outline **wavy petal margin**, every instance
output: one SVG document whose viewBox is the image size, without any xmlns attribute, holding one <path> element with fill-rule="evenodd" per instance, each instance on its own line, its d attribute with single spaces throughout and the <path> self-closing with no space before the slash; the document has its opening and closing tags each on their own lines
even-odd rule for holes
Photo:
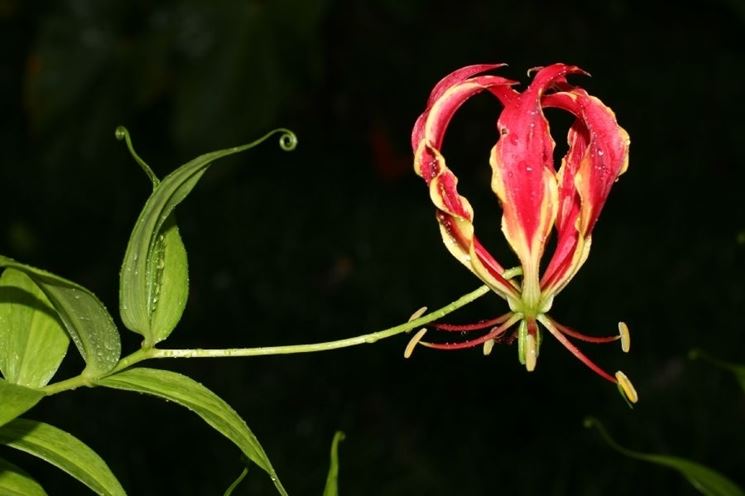
<svg viewBox="0 0 745 496">
<path fill-rule="evenodd" d="M 588 256 L 592 232 L 613 184 L 628 168 L 629 137 L 625 130 L 618 125 L 614 112 L 597 99 L 578 87 L 573 89 L 548 95 L 543 102 L 544 107 L 554 107 L 563 109 L 575 115 L 576 119 L 568 134 L 569 150 L 564 158 L 559 174 L 559 213 L 555 219 L 558 236 L 556 249 L 542 279 L 542 289 L 553 294 L 557 294 L 576 273 Z"/>
<path fill-rule="evenodd" d="M 488 90 L 495 94 L 507 95 L 513 82 L 497 76 L 487 75 L 473 76 L 481 72 L 499 67 L 501 65 L 478 65 L 467 67 L 454 72 L 442 79 L 435 87 L 428 101 L 428 107 L 418 119 L 412 133 L 412 144 L 415 154 L 415 170 L 425 181 L 429 187 L 431 199 L 438 209 L 437 216 L 444 242 L 449 251 L 463 264 L 472 271 L 496 292 L 506 299 L 515 299 L 517 295 L 514 285 L 502 276 L 504 269 L 483 247 L 474 234 L 473 219 L 473 210 L 467 199 L 459 194 L 457 188 L 458 179 L 447 166 L 445 159 L 440 150 L 447 126 L 458 108 L 470 98 L 483 91 Z"/>
</svg>

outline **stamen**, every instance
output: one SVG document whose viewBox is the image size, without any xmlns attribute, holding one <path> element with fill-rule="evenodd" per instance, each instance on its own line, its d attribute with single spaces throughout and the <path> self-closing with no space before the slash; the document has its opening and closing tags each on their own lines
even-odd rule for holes
<svg viewBox="0 0 745 496">
<path fill-rule="evenodd" d="M 404 358 L 409 359 L 413 353 L 415 347 L 421 341 L 422 337 L 426 334 L 427 330 L 426 328 L 422 328 L 414 335 L 407 345 L 404 352 Z"/>
<path fill-rule="evenodd" d="M 629 329 L 626 323 L 622 321 L 618 323 L 618 328 L 620 336 L 622 351 L 628 353 L 630 349 L 630 334 Z"/>
<path fill-rule="evenodd" d="M 486 356 L 490 355 L 494 346 L 495 342 L 494 338 L 486 341 L 483 344 L 483 355 Z"/>
<path fill-rule="evenodd" d="M 612 342 L 623 338 L 618 335 L 612 336 L 591 336 L 583 334 L 569 327 L 554 321 L 552 321 L 553 323 L 562 333 L 579 340 L 587 342 L 596 343 L 605 343 Z"/>
<path fill-rule="evenodd" d="M 622 371 L 617 371 L 615 375 L 619 389 L 619 390 L 626 400 L 633 404 L 637 403 L 638 399 L 638 395 L 633 385 L 626 375 Z"/>
<path fill-rule="evenodd" d="M 610 375 L 593 362 L 586 356 L 570 341 L 566 337 L 558 327 L 556 323 L 545 315 L 540 315 L 537 318 L 561 344 L 565 346 L 571 353 L 597 374 L 603 378 L 615 384 L 620 383 L 617 379 Z"/>
<path fill-rule="evenodd" d="M 521 266 L 517 266 L 506 270 L 502 273 L 502 275 L 506 280 L 510 280 L 523 274 L 522 268 Z"/>
<path fill-rule="evenodd" d="M 482 321 L 472 324 L 450 324 L 440 323 L 432 324 L 432 327 L 440 331 L 457 332 L 466 332 L 482 330 L 487 328 L 496 326 L 501 324 L 508 320 L 513 315 L 512 311 L 490 320 Z"/>
<path fill-rule="evenodd" d="M 514 296 L 519 297 L 519 285 L 515 282 L 504 276 L 504 269 L 483 246 L 478 239 L 474 235 L 473 244 L 474 252 L 478 259 L 493 276 L 499 279 L 504 279 L 504 282 L 516 290 Z"/>
<path fill-rule="evenodd" d="M 523 319 L 518 326 L 517 336 L 518 346 L 517 345 L 518 353 L 518 358 L 521 365 L 525 365 L 526 361 L 526 347 L 527 327 L 527 323 Z"/>
<path fill-rule="evenodd" d="M 508 320 L 499 326 L 494 328 L 488 333 L 478 338 L 461 342 L 449 343 L 436 343 L 421 341 L 420 344 L 427 347 L 435 349 L 450 350 L 470 348 L 480 345 L 490 340 L 495 340 L 522 318 L 520 315 L 510 314 L 511 315 Z"/>
<path fill-rule="evenodd" d="M 412 314 L 408 320 L 408 322 L 410 322 L 419 318 L 427 311 L 427 307 L 423 306 Z"/>
<path fill-rule="evenodd" d="M 537 360 L 537 352 L 536 339 L 533 334 L 528 333 L 526 337 L 525 364 L 527 371 L 530 372 L 534 371 L 536 366 Z"/>
</svg>

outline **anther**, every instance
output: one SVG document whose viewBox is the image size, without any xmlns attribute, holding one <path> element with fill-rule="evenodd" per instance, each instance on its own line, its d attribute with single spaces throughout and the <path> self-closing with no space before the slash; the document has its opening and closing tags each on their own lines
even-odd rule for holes
<svg viewBox="0 0 745 496">
<path fill-rule="evenodd" d="M 424 306 L 422 307 L 416 311 L 409 317 L 408 322 L 410 322 L 419 318 L 426 313 L 428 307 Z"/>
<path fill-rule="evenodd" d="M 628 326 L 625 322 L 618 322 L 618 328 L 621 342 L 622 352 L 628 353 L 630 349 L 630 334 Z"/>
<path fill-rule="evenodd" d="M 490 355 L 495 343 L 495 339 L 492 339 L 485 341 L 483 345 L 483 355 L 486 356 Z"/>
<path fill-rule="evenodd" d="M 638 395 L 633 385 L 626 375 L 622 371 L 617 371 L 615 375 L 617 382 L 619 390 L 622 394 L 629 402 L 633 404 L 637 403 L 638 399 Z"/>
<path fill-rule="evenodd" d="M 525 344 L 525 365 L 528 372 L 531 372 L 535 370 L 537 359 L 537 349 L 536 338 L 532 333 L 528 333 L 526 337 Z"/>
<path fill-rule="evenodd" d="M 414 335 L 407 345 L 404 352 L 404 358 L 410 358 L 416 346 L 421 340 L 428 330 L 426 328 L 422 328 Z"/>
</svg>

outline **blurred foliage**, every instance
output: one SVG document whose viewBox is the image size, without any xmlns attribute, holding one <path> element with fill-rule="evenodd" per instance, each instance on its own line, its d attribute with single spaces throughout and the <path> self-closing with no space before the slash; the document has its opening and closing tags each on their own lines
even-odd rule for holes
<svg viewBox="0 0 745 496">
<path fill-rule="evenodd" d="M 69 277 L 94 290 L 110 308 L 116 307 L 116 278 L 130 229 L 151 187 L 112 134 L 117 124 L 128 125 L 142 155 L 161 177 L 197 153 L 243 143 L 280 124 L 295 130 L 301 143 L 291 156 L 270 147 L 211 172 L 177 212 L 191 263 L 191 295 L 173 346 L 223 346 L 297 343 L 343 337 L 402 321 L 418 306 L 444 304 L 479 284 L 449 257 L 440 241 L 425 188 L 410 170 L 409 131 L 435 81 L 456 67 L 477 62 L 510 62 L 503 74 L 520 81 L 529 67 L 559 61 L 578 64 L 594 75 L 581 83 L 614 109 L 632 139 L 630 171 L 616 185 L 594 235 L 592 254 L 577 278 L 555 302 L 554 316 L 589 332 L 614 328 L 617 320 L 630 322 L 633 344 L 630 356 L 600 349 L 591 355 L 611 370 L 624 367 L 640 392 L 640 405 L 630 413 L 614 391 L 576 363 L 559 345 L 546 340 L 537 372 L 525 374 L 512 348 L 495 349 L 494 354 L 425 352 L 403 362 L 404 341 L 312 356 L 168 364 L 198 377 L 245 416 L 292 494 L 313 494 L 324 477 L 328 438 L 338 427 L 348 433 L 339 483 L 351 494 L 694 494 L 674 473 L 643 471 L 634 462 L 611 459 L 578 422 L 590 411 L 604 419 L 619 439 L 655 452 L 683 453 L 742 482 L 745 400 L 729 377 L 703 372 L 685 359 L 694 345 L 742 364 L 745 254 L 738 241 L 745 217 L 745 159 L 742 87 L 745 51 L 741 0 L 687 6 L 626 0 L 569 2 L 290 0 L 216 1 L 0 0 L 0 145 L 2 149 L 0 253 Z M 236 453 L 196 420 L 149 399 L 83 389 L 38 405 L 36 413 L 81 437 L 103 456 L 131 494 L 213 494 L 239 471 Z M 498 242 L 499 209 L 488 187 L 487 153 L 494 141 L 494 107 L 477 99 L 456 116 L 445 150 L 467 194 L 475 198 L 476 224 L 490 245 Z M 22 466 L 60 494 L 75 490 L 65 478 L 27 459 Z M 504 310 L 499 299 L 486 297 L 455 318 L 464 321 L 493 316 Z M 272 494 L 271 484 L 250 475 L 235 494 Z M 196 461 L 180 433 L 189 431 L 204 458 Z M 96 408 L 96 423 L 81 413 Z"/>
</svg>

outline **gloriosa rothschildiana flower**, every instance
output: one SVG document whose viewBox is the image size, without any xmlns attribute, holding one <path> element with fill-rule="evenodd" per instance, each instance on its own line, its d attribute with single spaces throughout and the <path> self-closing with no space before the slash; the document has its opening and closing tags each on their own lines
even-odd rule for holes
<svg viewBox="0 0 745 496">
<path fill-rule="evenodd" d="M 604 337 L 587 336 L 557 322 L 547 315 L 555 297 L 575 275 L 589 254 L 592 231 L 613 184 L 628 166 L 629 135 L 617 124 L 614 113 L 599 100 L 582 89 L 567 82 L 567 74 L 585 74 L 579 67 L 557 64 L 537 69 L 530 85 L 522 93 L 513 89 L 514 82 L 498 76 L 483 74 L 504 64 L 467 66 L 448 75 L 433 88 L 424 113 L 417 120 L 412 135 L 416 172 L 427 182 L 445 245 L 454 256 L 509 304 L 510 311 L 493 320 L 471 325 L 434 325 L 439 331 L 488 331 L 479 337 L 459 342 L 436 343 L 420 341 L 423 333 L 418 333 L 408 351 L 417 343 L 440 349 L 459 349 L 483 345 L 487 354 L 495 342 L 512 340 L 517 336 L 519 359 L 530 372 L 535 368 L 541 340 L 541 325 L 582 362 L 602 377 L 616 384 L 628 402 L 637 402 L 637 395 L 629 379 L 620 371 L 613 376 L 604 371 L 580 351 L 570 339 L 598 343 L 620 340 L 624 351 L 629 349 L 628 327 L 619 322 L 619 335 Z M 454 113 L 469 98 L 486 90 L 501 102 L 503 109 L 497 123 L 499 137 L 490 154 L 492 173 L 491 186 L 502 207 L 502 231 L 519 260 L 520 266 L 506 271 L 483 246 L 474 233 L 473 210 L 467 199 L 458 193 L 456 177 L 448 167 L 441 151 L 444 135 Z M 553 159 L 554 144 L 544 112 L 544 108 L 557 108 L 569 112 L 575 119 L 568 132 L 568 150 L 557 171 Z M 556 228 L 555 247 L 542 274 L 540 265 L 552 227 Z"/>
</svg>

